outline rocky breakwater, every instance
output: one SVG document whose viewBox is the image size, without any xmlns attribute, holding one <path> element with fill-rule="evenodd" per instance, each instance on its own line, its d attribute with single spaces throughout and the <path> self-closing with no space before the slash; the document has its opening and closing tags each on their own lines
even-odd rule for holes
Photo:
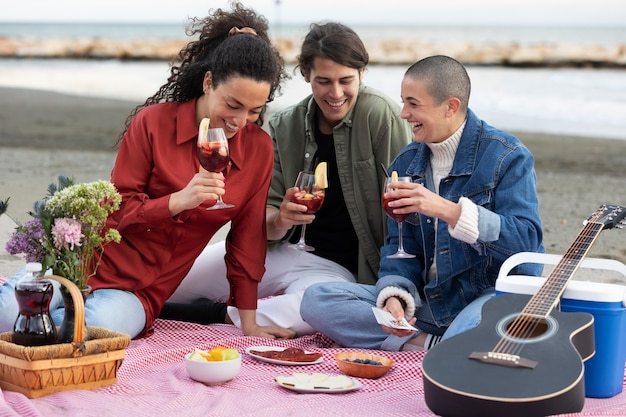
<svg viewBox="0 0 626 417">
<path fill-rule="evenodd" d="M 467 65 L 513 66 L 520 67 L 583 67 L 606 68 L 626 68 L 626 44 L 601 45 L 566 43 L 541 43 L 531 44 L 509 43 L 488 43 L 478 44 L 461 41 L 447 42 L 428 42 L 415 39 L 364 39 L 369 52 L 371 64 L 408 65 L 423 57 L 438 54 L 450 55 Z M 0 58 L 50 58 L 144 60 L 172 60 L 188 40 L 121 40 L 96 38 L 92 39 L 34 39 L 0 38 Z M 294 64 L 299 50 L 301 39 L 285 38 L 278 38 L 274 41 L 287 63 Z"/>
</svg>

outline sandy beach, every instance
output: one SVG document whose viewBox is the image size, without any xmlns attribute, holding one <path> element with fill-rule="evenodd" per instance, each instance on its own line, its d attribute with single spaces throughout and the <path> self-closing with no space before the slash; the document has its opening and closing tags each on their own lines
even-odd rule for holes
<svg viewBox="0 0 626 417">
<path fill-rule="evenodd" d="M 90 181 L 108 178 L 115 159 L 114 145 L 130 110 L 139 103 L 117 100 L 88 98 L 41 91 L 0 87 L 0 200 L 10 197 L 9 214 L 23 222 L 28 219 L 27 211 L 31 209 L 33 202 L 45 196 L 47 185 L 55 181 L 59 175 L 73 176 L 77 181 Z M 626 141 L 613 139 L 569 137 L 540 134 L 516 133 L 535 155 L 541 215 L 544 227 L 544 241 L 546 252 L 562 255 L 575 239 L 582 228 L 582 222 L 602 204 L 626 205 Z M 589 257 L 614 259 L 626 264 L 626 230 L 613 229 L 602 232 L 589 253 Z M 0 216 L 0 275 L 11 276 L 22 266 L 23 259 L 6 253 L 5 244 L 14 226 L 8 216 Z M 581 269 L 574 278 L 626 284 L 623 275 Z"/>
</svg>

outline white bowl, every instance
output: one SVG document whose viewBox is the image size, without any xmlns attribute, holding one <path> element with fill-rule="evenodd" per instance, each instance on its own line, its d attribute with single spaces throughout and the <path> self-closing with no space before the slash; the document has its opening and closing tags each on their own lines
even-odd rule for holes
<svg viewBox="0 0 626 417">
<path fill-rule="evenodd" d="M 189 356 L 194 352 L 190 352 L 185 357 L 185 363 L 186 369 L 189 375 L 193 380 L 209 385 L 215 385 L 224 383 L 234 378 L 240 372 L 241 366 L 241 355 L 234 359 L 219 361 L 198 361 L 189 359 Z"/>
</svg>

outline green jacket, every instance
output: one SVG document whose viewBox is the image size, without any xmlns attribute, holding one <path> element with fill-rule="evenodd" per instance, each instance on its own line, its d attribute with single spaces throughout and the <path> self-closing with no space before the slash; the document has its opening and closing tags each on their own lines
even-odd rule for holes
<svg viewBox="0 0 626 417">
<path fill-rule="evenodd" d="M 376 282 L 380 258 L 380 250 L 386 235 L 386 217 L 381 204 L 381 195 L 385 177 L 380 165 L 387 167 L 400 150 L 412 140 L 412 133 L 407 122 L 401 119 L 399 105 L 384 94 L 361 84 L 356 102 L 344 119 L 333 130 L 335 149 L 342 190 L 352 223 L 359 241 L 358 282 L 372 284 Z M 268 122 L 268 129 L 274 143 L 274 162 L 273 175 L 268 198 L 268 206 L 279 208 L 287 188 L 292 187 L 300 170 L 313 170 L 313 160 L 318 146 L 313 136 L 315 131 L 314 123 L 317 106 L 311 94 L 299 103 L 275 113 Z M 283 239 L 288 239 L 293 233 L 293 228 Z"/>
</svg>

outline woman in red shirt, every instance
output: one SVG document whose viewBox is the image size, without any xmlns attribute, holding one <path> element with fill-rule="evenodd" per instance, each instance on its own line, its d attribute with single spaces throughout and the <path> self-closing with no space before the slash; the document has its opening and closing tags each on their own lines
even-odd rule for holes
<svg viewBox="0 0 626 417">
<path fill-rule="evenodd" d="M 226 223 L 232 222 L 227 239 L 226 261 L 231 291 L 229 303 L 238 308 L 245 322 L 242 328 L 245 335 L 286 338 L 291 332 L 276 326 L 261 327 L 256 324 L 257 285 L 263 275 L 266 249 L 265 208 L 273 164 L 272 140 L 261 128 L 266 107 L 287 75 L 282 58 L 269 40 L 267 19 L 236 2 L 231 12 L 219 9 L 203 20 L 193 20 L 189 34 L 200 36 L 180 51 L 167 83 L 130 114 L 126 122 L 126 129 L 119 141 L 119 152 L 110 178 L 123 197 L 122 207 L 108 220 L 108 226 L 117 228 L 123 237 L 121 243 L 107 245 L 96 275 L 89 282 L 94 290 L 86 303 L 86 321 L 88 325 L 101 326 L 136 336 L 148 333 L 165 302 L 178 286 L 213 235 Z M 224 173 L 200 172 L 196 146 L 199 123 L 205 117 L 210 118 L 210 128 L 222 127 L 228 137 L 231 162 Z M 215 203 L 220 194 L 235 208 L 204 210 Z"/>
</svg>

